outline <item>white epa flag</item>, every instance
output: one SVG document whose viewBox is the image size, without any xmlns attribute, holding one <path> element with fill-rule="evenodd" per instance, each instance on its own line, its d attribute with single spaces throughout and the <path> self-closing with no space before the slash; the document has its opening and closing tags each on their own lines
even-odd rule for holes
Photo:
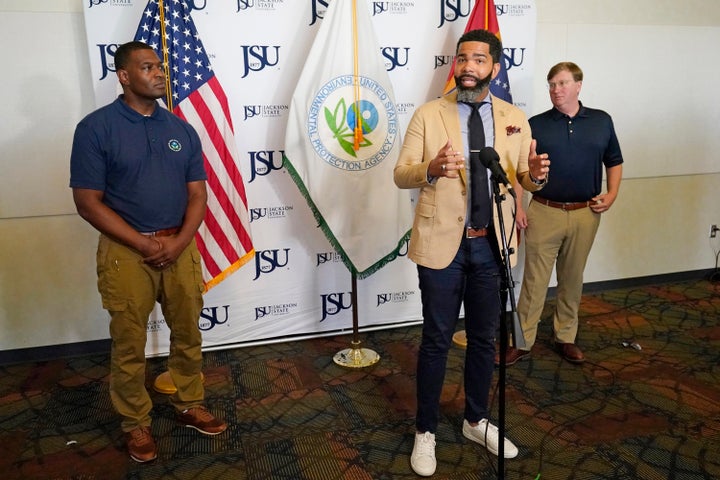
<svg viewBox="0 0 720 480">
<path fill-rule="evenodd" d="M 285 165 L 313 212 L 324 233 L 350 270 L 360 278 L 370 275 L 395 258 L 409 235 L 412 223 L 410 191 L 397 189 L 393 181 L 393 170 L 402 144 L 393 92 L 371 21 L 366 0 L 334 0 L 329 6 L 310 51 L 291 101 L 285 144 Z"/>
</svg>

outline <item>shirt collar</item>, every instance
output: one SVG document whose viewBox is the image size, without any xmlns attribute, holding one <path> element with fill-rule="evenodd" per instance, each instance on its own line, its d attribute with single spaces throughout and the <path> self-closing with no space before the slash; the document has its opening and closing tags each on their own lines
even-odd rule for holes
<svg viewBox="0 0 720 480">
<path fill-rule="evenodd" d="M 555 107 L 553 105 L 552 113 L 552 117 L 554 120 L 558 120 L 566 118 L 587 117 L 587 109 L 583 105 L 581 101 L 579 101 L 579 109 L 577 113 L 574 117 L 570 117 L 567 115 L 561 112 Z"/>
<path fill-rule="evenodd" d="M 123 98 L 123 94 L 119 94 L 115 102 L 115 103 L 120 113 L 129 120 L 136 123 L 141 121 L 146 118 L 150 118 L 154 120 L 160 121 L 164 120 L 160 113 L 160 108 L 165 108 L 156 102 L 156 107 L 151 115 L 146 116 L 141 114 L 130 107 L 126 103 Z"/>
<path fill-rule="evenodd" d="M 479 103 L 481 109 L 485 104 L 492 106 L 492 97 L 490 93 L 488 93 L 488 94 L 482 101 L 478 102 L 472 102 L 475 103 Z M 457 101 L 458 105 L 462 105 L 464 110 L 466 108 L 469 110 L 467 111 L 471 111 L 471 104 L 467 102 L 463 102 Z"/>
</svg>

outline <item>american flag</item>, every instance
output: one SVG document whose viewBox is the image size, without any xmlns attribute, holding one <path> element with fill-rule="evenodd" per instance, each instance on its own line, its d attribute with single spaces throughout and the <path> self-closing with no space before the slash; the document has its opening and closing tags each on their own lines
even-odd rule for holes
<svg viewBox="0 0 720 480">
<path fill-rule="evenodd" d="M 134 39 L 150 45 L 164 62 L 170 95 L 165 103 L 172 112 L 189 122 L 197 131 L 201 139 L 205 167 L 208 177 L 208 197 L 206 218 L 195 236 L 203 261 L 203 278 L 206 290 L 216 285 L 251 259 L 255 253 L 250 233 L 247 199 L 243 180 L 238 166 L 239 158 L 227 98 L 213 71 L 206 53 L 190 14 L 191 9 L 186 2 L 177 0 L 150 0 L 145 8 Z"/>
<path fill-rule="evenodd" d="M 501 39 L 500 29 L 497 18 L 496 8 L 493 0 L 477 0 L 469 19 L 464 32 L 466 32 L 477 29 L 484 29 L 494 33 L 497 38 Z M 499 59 L 500 67 L 500 71 L 489 87 L 492 95 L 508 102 L 512 104 L 512 96 L 504 58 Z M 450 70 L 443 93 L 447 94 L 456 88 L 454 77 L 455 60 Z"/>
</svg>

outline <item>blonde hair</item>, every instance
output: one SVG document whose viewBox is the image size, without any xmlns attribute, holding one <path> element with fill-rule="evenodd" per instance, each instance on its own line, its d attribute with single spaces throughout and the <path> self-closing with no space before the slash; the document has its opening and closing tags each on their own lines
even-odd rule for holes
<svg viewBox="0 0 720 480">
<path fill-rule="evenodd" d="M 573 77 L 573 81 L 579 82 L 583 80 L 583 73 L 579 66 L 572 62 L 560 62 L 553 66 L 549 71 L 547 75 L 547 80 L 549 81 L 556 75 L 562 71 L 569 71 Z"/>
</svg>

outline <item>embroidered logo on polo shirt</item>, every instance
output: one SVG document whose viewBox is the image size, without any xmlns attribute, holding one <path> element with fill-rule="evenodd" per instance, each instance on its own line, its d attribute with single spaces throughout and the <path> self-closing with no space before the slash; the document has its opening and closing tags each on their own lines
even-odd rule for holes
<svg viewBox="0 0 720 480">
<path fill-rule="evenodd" d="M 173 151 L 175 152 L 179 152 L 180 151 L 182 147 L 180 142 L 179 141 L 175 139 L 171 139 L 168 143 L 168 147 Z"/>
</svg>

